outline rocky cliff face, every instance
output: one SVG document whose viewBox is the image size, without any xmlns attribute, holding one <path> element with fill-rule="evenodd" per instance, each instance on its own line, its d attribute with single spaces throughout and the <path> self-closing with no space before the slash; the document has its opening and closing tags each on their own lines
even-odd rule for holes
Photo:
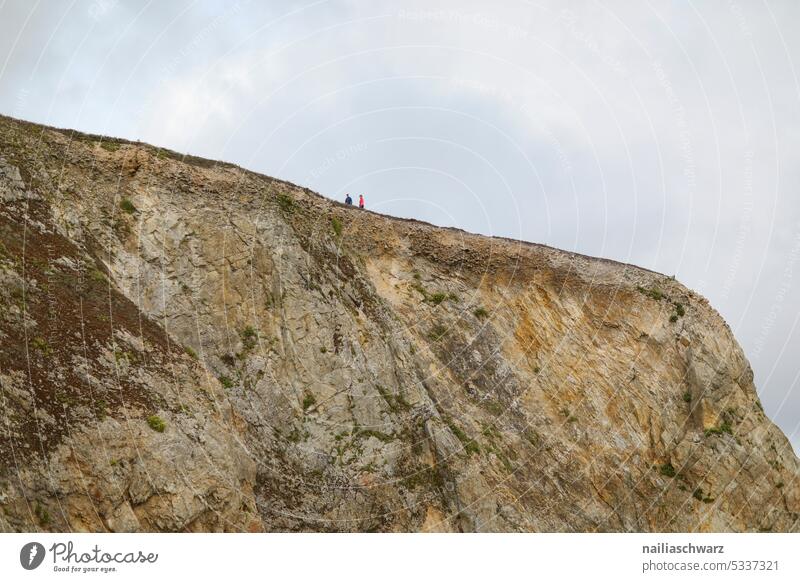
<svg viewBox="0 0 800 582">
<path fill-rule="evenodd" d="M 727 325 L 704 299 L 672 279 L 640 268 L 514 241 L 488 238 L 343 207 L 296 186 L 225 164 L 179 156 L 171 151 L 0 119 L 0 530 L 157 531 L 799 531 L 800 466 L 787 440 L 762 412 L 750 368 Z"/>
</svg>

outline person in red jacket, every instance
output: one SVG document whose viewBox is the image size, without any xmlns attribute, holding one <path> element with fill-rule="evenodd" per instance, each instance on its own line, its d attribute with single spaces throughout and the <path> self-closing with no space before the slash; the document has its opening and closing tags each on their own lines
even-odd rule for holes
<svg viewBox="0 0 800 582">
<path fill-rule="evenodd" d="M 365 202 L 364 197 L 363 195 L 359 195 L 359 208 L 361 208 L 361 209 L 365 208 Z"/>
</svg>

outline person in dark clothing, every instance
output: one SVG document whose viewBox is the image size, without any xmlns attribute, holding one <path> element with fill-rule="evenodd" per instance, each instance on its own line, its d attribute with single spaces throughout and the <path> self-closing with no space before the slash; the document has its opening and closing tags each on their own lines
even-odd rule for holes
<svg viewBox="0 0 800 582">
<path fill-rule="evenodd" d="M 350 205 L 352 205 L 353 201 L 349 193 L 347 195 L 346 193 L 345 204 Z"/>
<path fill-rule="evenodd" d="M 361 208 L 361 209 L 365 208 L 365 202 L 364 197 L 363 195 L 359 195 L 359 208 Z"/>
</svg>

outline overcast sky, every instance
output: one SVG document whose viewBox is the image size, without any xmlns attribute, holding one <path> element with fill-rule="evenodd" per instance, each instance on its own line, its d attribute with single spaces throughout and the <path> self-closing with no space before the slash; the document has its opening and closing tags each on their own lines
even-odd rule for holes
<svg viewBox="0 0 800 582">
<path fill-rule="evenodd" d="M 798 81 L 800 1 L 585 1 L 581 2 L 506 0 L 502 2 L 361 0 L 194 2 L 0 0 L 0 113 L 52 125 L 141 140 L 187 153 L 225 160 L 303 185 L 340 200 L 346 191 L 365 194 L 371 209 L 482 233 L 523 239 L 633 263 L 671 275 L 705 295 L 729 322 L 753 366 L 764 406 L 800 450 L 800 85 Z"/>
</svg>

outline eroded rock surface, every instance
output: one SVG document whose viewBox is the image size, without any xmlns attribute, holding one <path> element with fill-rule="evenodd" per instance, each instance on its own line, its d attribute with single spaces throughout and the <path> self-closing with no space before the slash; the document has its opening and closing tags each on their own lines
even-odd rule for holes
<svg viewBox="0 0 800 582">
<path fill-rule="evenodd" d="M 0 399 L 0 529 L 123 531 L 798 531 L 798 462 L 787 440 L 762 412 L 749 365 L 726 324 L 704 299 L 672 279 L 636 267 L 515 241 L 488 238 L 343 207 L 301 188 L 226 164 L 179 156 L 173 152 L 0 118 Z"/>
</svg>

